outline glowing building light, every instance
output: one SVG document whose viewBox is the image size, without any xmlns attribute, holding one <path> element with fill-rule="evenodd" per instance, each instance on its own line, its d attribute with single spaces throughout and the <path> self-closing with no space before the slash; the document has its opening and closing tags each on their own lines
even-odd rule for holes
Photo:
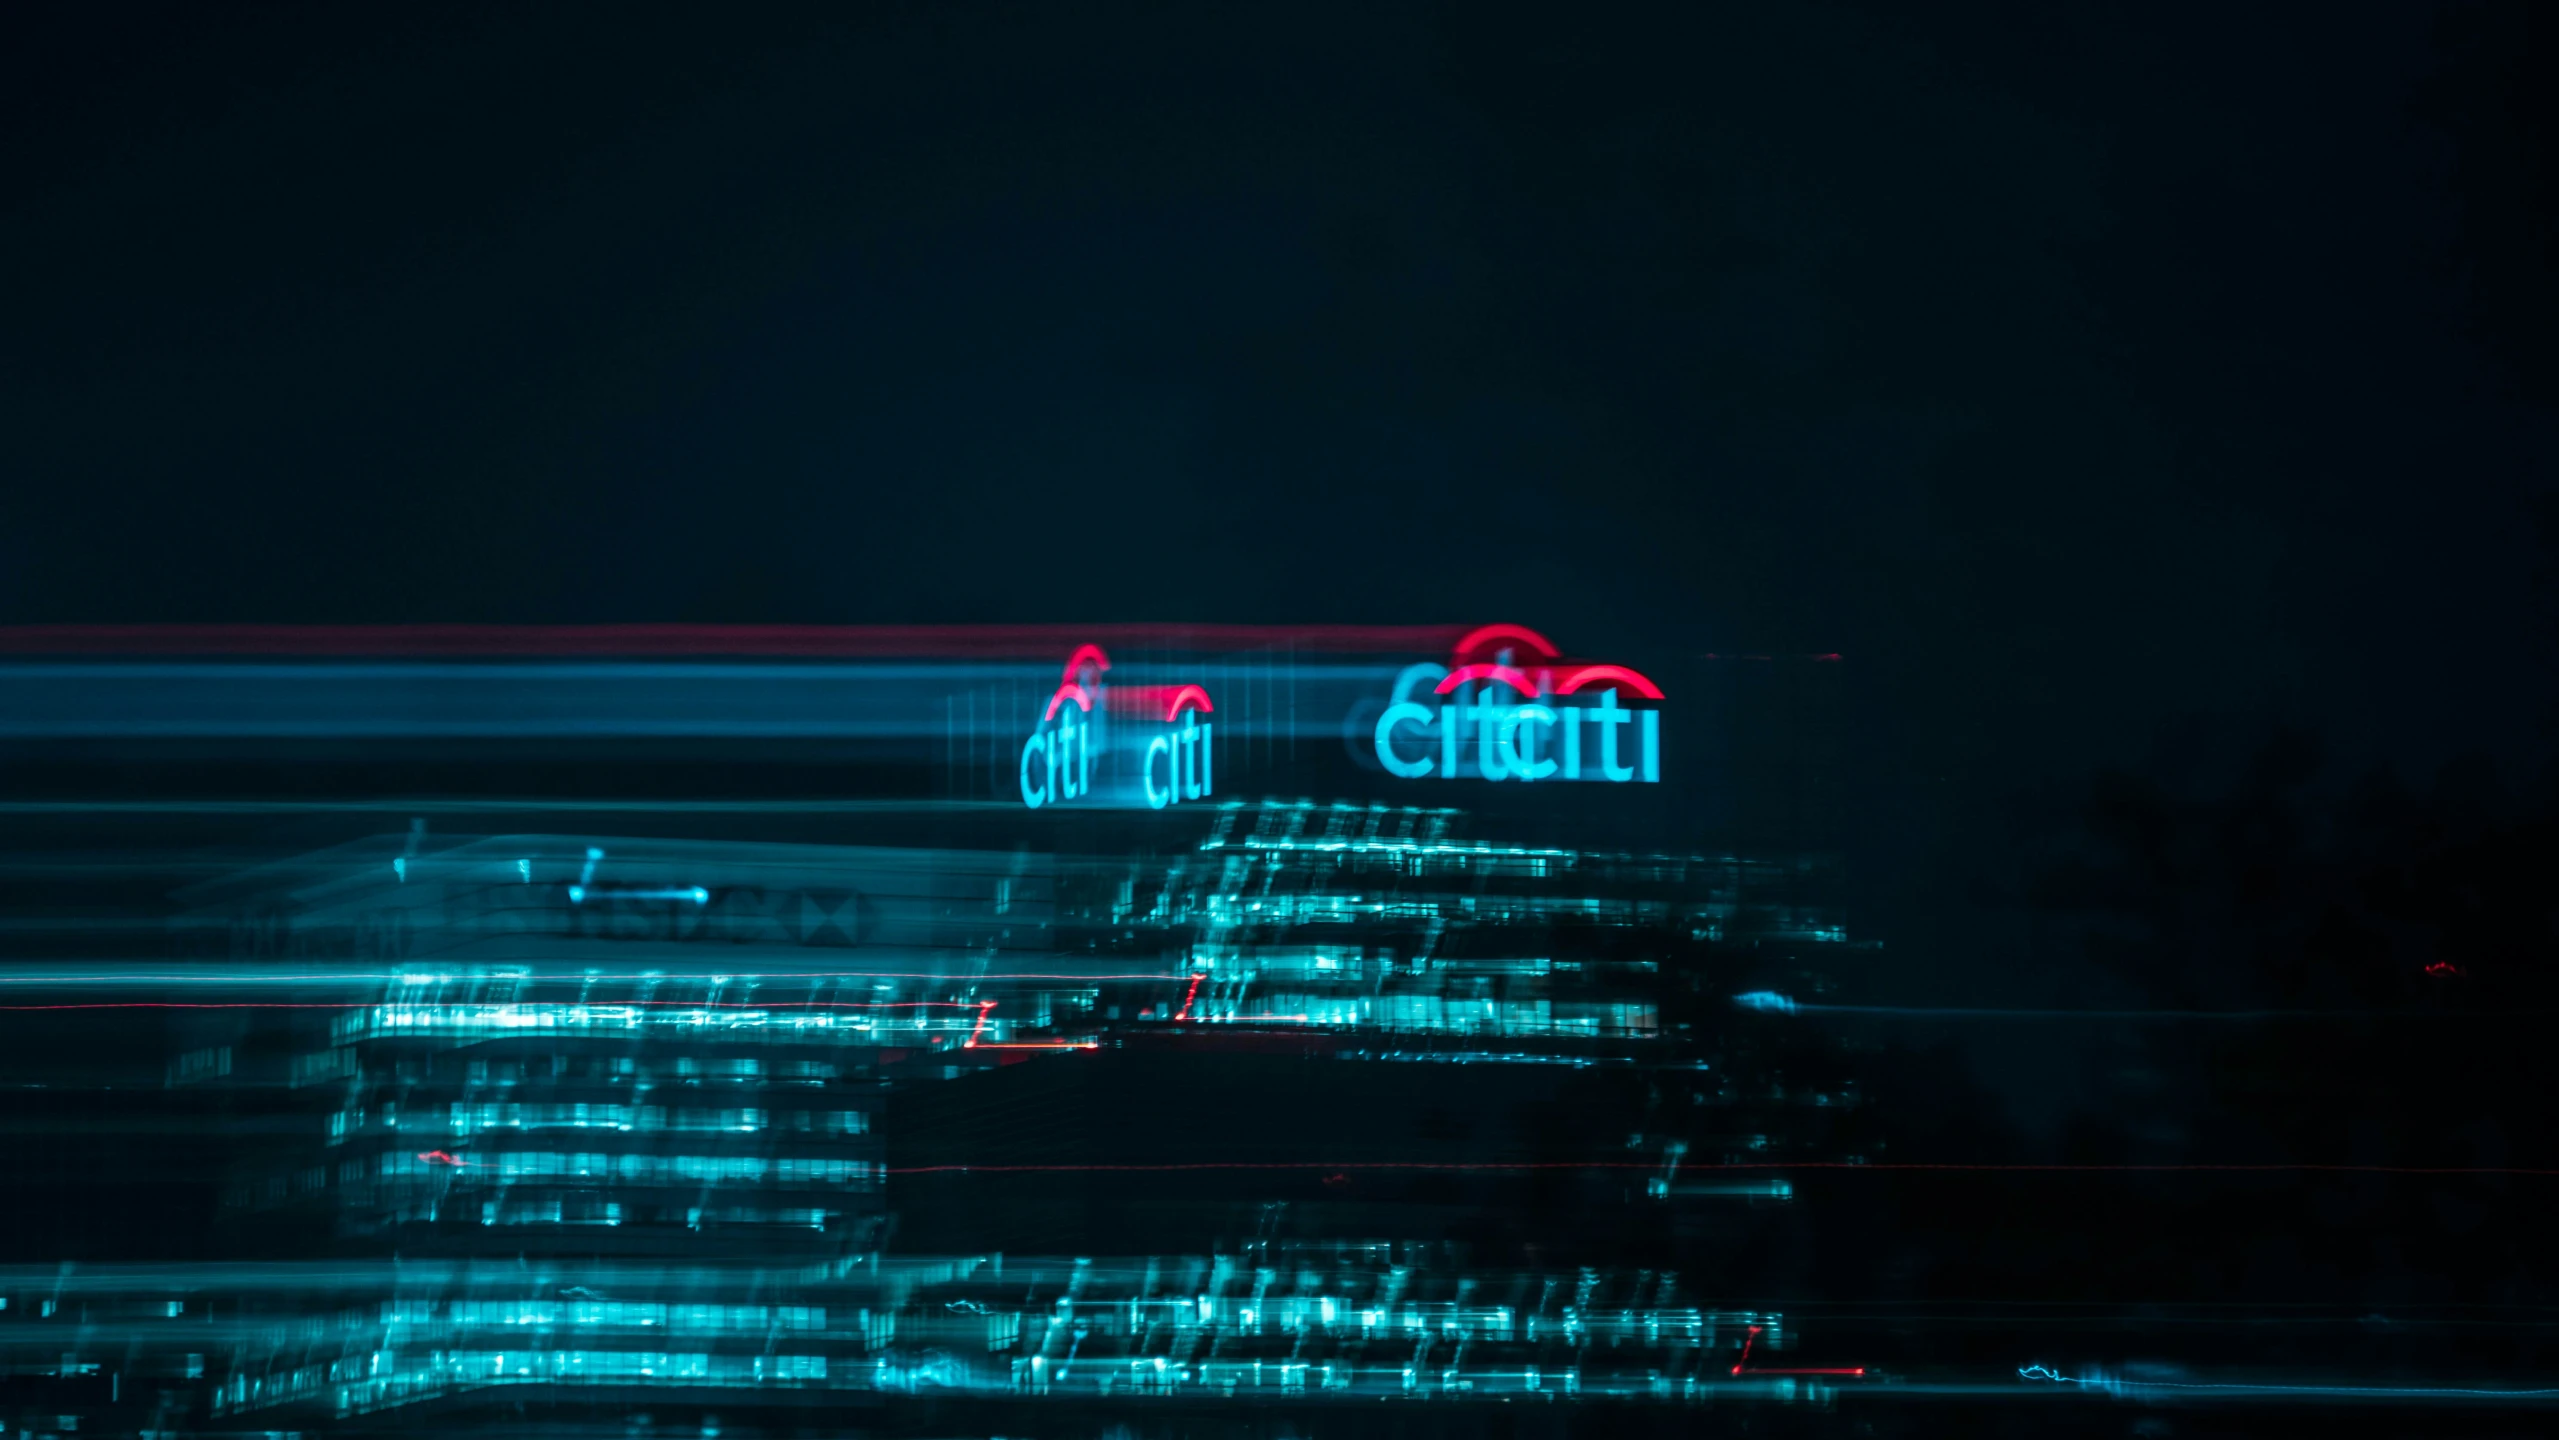
<svg viewBox="0 0 2559 1440">
<path fill-rule="evenodd" d="M 1115 701 L 1106 696 L 1101 678 L 1111 665 L 1099 646 L 1084 645 L 1069 659 L 1064 679 L 1048 701 L 1040 722 L 1020 751 L 1017 779 L 1025 806 L 1040 808 L 1080 799 L 1102 799 L 1129 806 L 1141 801 L 1154 810 L 1214 794 L 1214 702 L 1201 684 L 1123 687 Z M 1109 713 L 1144 717 L 1133 732 L 1105 722 Z"/>
<path fill-rule="evenodd" d="M 1596 704 L 1499 701 L 1487 690 L 1468 702 L 1459 688 L 1453 702 L 1432 707 L 1412 700 L 1388 704 L 1380 714 L 1371 737 L 1379 765 L 1390 774 L 1411 780 L 1436 774 L 1451 779 L 1473 776 L 1488 780 L 1549 780 L 1658 783 L 1661 775 L 1659 710 L 1624 707 L 1614 687 L 1599 692 Z M 1440 694 L 1451 694 L 1464 670 L 1444 680 Z"/>
</svg>

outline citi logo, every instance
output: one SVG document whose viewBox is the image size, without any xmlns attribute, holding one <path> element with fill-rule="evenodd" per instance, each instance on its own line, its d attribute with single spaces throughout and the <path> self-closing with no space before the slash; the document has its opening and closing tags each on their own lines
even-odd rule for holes
<svg viewBox="0 0 2559 1440">
<path fill-rule="evenodd" d="M 1198 684 L 1111 687 L 1105 683 L 1112 664 L 1100 646 L 1084 644 L 1073 653 L 1037 727 L 1023 745 L 1018 773 L 1023 802 L 1032 809 L 1079 800 L 1159 809 L 1214 794 L 1214 706 L 1207 691 Z"/>
<path fill-rule="evenodd" d="M 1204 689 L 1195 684 L 1178 687 L 1168 702 L 1167 724 L 1178 718 L 1178 727 L 1149 738 L 1139 774 L 1148 807 L 1161 809 L 1184 800 L 1198 800 L 1213 794 L 1213 725 L 1200 717 L 1214 712 Z M 1160 787 L 1157 778 L 1159 768 L 1165 776 Z"/>
<path fill-rule="evenodd" d="M 1373 730 L 1379 766 L 1401 778 L 1659 783 L 1661 754 L 1660 688 L 1645 676 L 1624 666 L 1567 661 L 1550 641 L 1524 626 L 1493 625 L 1471 632 L 1456 644 L 1450 667 L 1425 662 L 1405 669 Z"/>
</svg>

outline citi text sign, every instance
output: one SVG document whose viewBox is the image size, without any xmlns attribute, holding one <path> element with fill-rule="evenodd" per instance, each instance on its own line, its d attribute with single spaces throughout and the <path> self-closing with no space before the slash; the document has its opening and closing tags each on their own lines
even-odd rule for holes
<svg viewBox="0 0 2559 1440">
<path fill-rule="evenodd" d="M 1111 662 L 1099 646 L 1085 644 L 1069 659 L 1060 685 L 1047 702 L 1044 715 L 1022 747 L 1018 775 L 1023 803 L 1033 808 L 1087 800 L 1106 805 L 1143 805 L 1157 809 L 1214 794 L 1214 705 L 1200 685 L 1111 687 L 1105 683 Z"/>
<path fill-rule="evenodd" d="M 1380 767 L 1400 778 L 1657 783 L 1661 774 L 1660 689 L 1646 677 L 1624 666 L 1564 661 L 1555 646 L 1524 626 L 1486 626 L 1459 640 L 1449 667 L 1426 662 L 1405 668 L 1373 730 L 1375 754 Z"/>
</svg>

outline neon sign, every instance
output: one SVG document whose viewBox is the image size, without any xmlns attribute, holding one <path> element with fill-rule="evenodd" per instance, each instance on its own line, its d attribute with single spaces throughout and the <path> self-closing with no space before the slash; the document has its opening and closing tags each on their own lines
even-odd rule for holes
<svg viewBox="0 0 2559 1440">
<path fill-rule="evenodd" d="M 1100 646 L 1087 644 L 1074 651 L 1038 725 L 1023 744 L 1017 775 L 1024 804 L 1033 808 L 1081 800 L 1158 809 L 1214 794 L 1214 703 L 1201 685 L 1110 687 L 1104 682 L 1112 664 Z"/>
<path fill-rule="evenodd" d="M 1181 719 L 1180 728 L 1149 739 L 1140 774 L 1145 797 L 1150 808 L 1162 808 L 1183 799 L 1198 800 L 1213 793 L 1212 725 L 1198 721 L 1199 714 L 1209 710 L 1205 691 L 1195 685 L 1184 686 L 1173 702 Z M 1164 760 L 1165 782 L 1160 788 L 1156 783 L 1157 760 Z"/>
<path fill-rule="evenodd" d="M 1405 668 L 1372 731 L 1377 764 L 1398 778 L 1659 783 L 1661 755 L 1660 688 L 1644 675 L 1620 665 L 1565 662 L 1559 649 L 1536 632 L 1515 625 L 1482 626 L 1458 641 L 1449 667 L 1426 662 Z M 1415 694 L 1426 683 L 1428 700 Z"/>
</svg>

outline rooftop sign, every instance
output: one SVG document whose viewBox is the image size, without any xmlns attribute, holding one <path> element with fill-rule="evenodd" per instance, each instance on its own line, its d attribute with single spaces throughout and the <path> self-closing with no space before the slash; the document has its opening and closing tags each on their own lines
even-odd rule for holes
<svg viewBox="0 0 2559 1440">
<path fill-rule="evenodd" d="M 1018 774 L 1022 799 L 1032 809 L 1078 801 L 1158 809 L 1214 794 L 1214 703 L 1202 685 L 1112 687 L 1106 682 L 1111 663 L 1100 645 L 1084 644 L 1072 654 L 1040 720 L 1020 751 Z"/>
<path fill-rule="evenodd" d="M 1446 665 L 1423 661 L 1402 670 L 1372 732 L 1379 767 L 1397 778 L 1657 783 L 1661 777 L 1660 688 L 1644 675 L 1621 665 L 1570 660 L 1542 635 L 1519 625 L 1491 625 L 1461 636 Z"/>
</svg>

